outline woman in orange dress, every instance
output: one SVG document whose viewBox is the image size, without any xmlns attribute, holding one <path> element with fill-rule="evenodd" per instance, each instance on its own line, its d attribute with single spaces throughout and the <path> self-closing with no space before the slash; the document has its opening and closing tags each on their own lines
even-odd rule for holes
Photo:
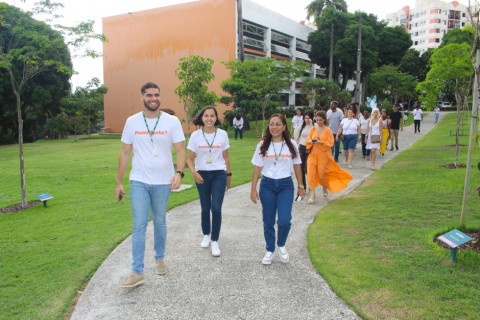
<svg viewBox="0 0 480 320">
<path fill-rule="evenodd" d="M 319 185 L 323 186 L 323 195 L 326 200 L 328 194 L 328 190 L 333 193 L 337 193 L 346 188 L 349 181 L 353 179 L 350 173 L 342 169 L 335 161 L 331 152 L 331 148 L 334 143 L 334 139 L 332 131 L 327 125 L 326 113 L 323 111 L 318 111 L 315 116 L 318 127 L 314 127 L 310 130 L 309 135 L 306 141 L 306 146 L 310 151 L 307 163 L 307 179 L 309 188 L 311 191 L 311 196 L 308 203 L 313 203 L 315 199 L 315 187 Z"/>
</svg>

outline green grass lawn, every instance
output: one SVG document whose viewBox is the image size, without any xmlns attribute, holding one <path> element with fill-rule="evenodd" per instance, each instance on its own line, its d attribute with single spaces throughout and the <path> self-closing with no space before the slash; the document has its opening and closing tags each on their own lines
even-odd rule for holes
<svg viewBox="0 0 480 320">
<path fill-rule="evenodd" d="M 35 200 L 36 195 L 47 191 L 56 198 L 48 201 L 48 209 L 40 205 L 18 213 L 0 215 L 0 319 L 60 319 L 69 313 L 69 306 L 73 298 L 113 249 L 131 233 L 131 211 L 128 195 L 129 188 L 128 179 L 129 168 L 124 178 L 124 184 L 127 194 L 127 201 L 115 202 L 114 193 L 118 157 L 121 146 L 120 137 L 104 136 L 105 140 L 96 135 L 94 139 L 43 141 L 25 145 L 25 161 L 27 196 L 29 201 Z M 18 146 L 1 146 L 0 151 L 0 208 L 20 202 Z M 257 140 L 253 130 L 245 133 L 243 141 L 233 139 L 233 130 L 231 130 L 229 155 L 233 174 L 231 187 L 251 181 L 252 167 L 250 161 L 256 146 Z M 169 203 L 169 209 L 199 198 L 195 187 L 180 193 L 172 193 Z M 185 172 L 184 184 L 195 184 L 188 168 Z"/>
<path fill-rule="evenodd" d="M 480 254 L 469 251 L 458 252 L 458 263 L 449 263 L 449 251 L 437 247 L 432 240 L 435 234 L 456 228 L 459 224 L 465 174 L 465 169 L 447 169 L 440 166 L 455 162 L 455 137 L 448 134 L 455 132 L 456 116 L 452 114 L 447 116 L 431 132 L 373 174 L 359 187 L 349 195 L 334 201 L 318 213 L 308 232 L 308 248 L 314 265 L 336 293 L 366 319 L 478 319 L 480 314 Z M 474 154 L 469 201 L 466 220 L 467 228 L 480 229 L 480 199 L 477 191 L 480 175 L 477 166 L 480 158 L 478 149 Z M 460 152 L 460 163 L 466 164 L 467 149 L 464 145 Z M 461 137 L 460 143 L 468 146 L 468 137 Z"/>
</svg>

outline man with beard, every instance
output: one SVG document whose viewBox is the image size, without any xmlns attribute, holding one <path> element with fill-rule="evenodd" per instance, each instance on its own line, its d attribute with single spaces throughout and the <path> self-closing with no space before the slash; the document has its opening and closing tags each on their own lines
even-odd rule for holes
<svg viewBox="0 0 480 320">
<path fill-rule="evenodd" d="M 150 211 L 152 216 L 154 231 L 154 245 L 156 265 L 156 273 L 160 275 L 167 272 L 166 266 L 164 262 L 167 230 L 166 223 L 166 212 L 168 201 L 171 191 L 180 187 L 182 181 L 186 155 L 184 143 L 185 138 L 179 119 L 160 110 L 160 89 L 156 84 L 149 82 L 142 86 L 141 93 L 144 106 L 144 110 L 129 117 L 126 122 L 121 139 L 123 143 L 119 158 L 115 195 L 119 202 L 125 195 L 122 180 L 129 163 L 132 150 L 134 154 L 129 180 L 130 184 L 130 194 L 133 220 L 132 243 L 132 272 L 128 280 L 120 287 L 131 288 L 142 284 L 146 281 L 143 273 L 144 265 L 145 237 Z M 175 173 L 171 150 L 173 144 L 177 155 L 177 170 Z"/>
</svg>

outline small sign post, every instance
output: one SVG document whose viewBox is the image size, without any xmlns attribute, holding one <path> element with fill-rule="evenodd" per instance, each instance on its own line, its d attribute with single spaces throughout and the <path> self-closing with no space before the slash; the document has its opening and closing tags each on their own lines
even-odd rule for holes
<svg viewBox="0 0 480 320">
<path fill-rule="evenodd" d="M 45 208 L 47 207 L 47 200 L 55 198 L 48 193 L 43 193 L 35 196 L 40 200 L 40 202 L 41 200 Z"/>
<path fill-rule="evenodd" d="M 456 259 L 457 251 L 457 247 L 463 244 L 472 240 L 474 240 L 472 238 L 460 231 L 456 229 L 453 230 L 437 238 L 449 246 L 450 246 L 451 250 L 450 260 L 455 263 Z"/>
</svg>

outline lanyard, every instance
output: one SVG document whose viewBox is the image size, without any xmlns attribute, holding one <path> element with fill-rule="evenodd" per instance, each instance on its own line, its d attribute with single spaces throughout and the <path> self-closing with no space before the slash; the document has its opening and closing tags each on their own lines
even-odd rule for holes
<svg viewBox="0 0 480 320">
<path fill-rule="evenodd" d="M 214 141 L 216 136 L 217 130 L 218 129 L 215 129 L 215 133 L 211 143 L 209 143 L 205 135 L 204 130 L 202 127 L 202 133 L 207 144 L 209 148 L 209 152 L 211 153 Z"/>
<path fill-rule="evenodd" d="M 283 140 L 282 143 L 280 151 L 278 155 L 277 154 L 275 147 L 275 145 L 273 141 L 272 142 L 273 147 L 275 155 L 275 161 L 274 165 L 276 165 L 277 162 L 281 155 L 281 153 L 283 149 L 284 143 L 285 145 L 285 140 Z"/>
<path fill-rule="evenodd" d="M 158 124 L 160 115 L 160 110 L 157 118 L 157 120 L 153 129 L 150 133 L 150 131 L 145 117 L 144 112 L 143 113 L 144 120 L 146 125 L 147 131 L 150 137 L 150 138 L 153 145 L 153 140 L 152 135 L 153 137 L 156 128 Z"/>
</svg>

